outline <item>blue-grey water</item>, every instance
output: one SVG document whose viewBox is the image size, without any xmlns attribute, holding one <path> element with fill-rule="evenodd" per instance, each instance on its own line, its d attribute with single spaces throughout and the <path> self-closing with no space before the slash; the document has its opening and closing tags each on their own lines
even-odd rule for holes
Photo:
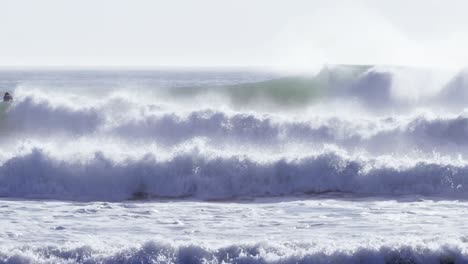
<svg viewBox="0 0 468 264">
<path fill-rule="evenodd" d="M 433 70 L 395 67 L 353 66 L 329 66 L 314 74 L 297 76 L 250 71 L 131 70 L 0 70 L 0 91 L 13 93 L 14 101 L 0 104 L 0 263 L 464 263 L 468 263 L 468 241 L 466 219 L 468 212 L 468 116 L 465 108 L 468 102 L 468 75 L 463 71 L 450 73 Z"/>
</svg>

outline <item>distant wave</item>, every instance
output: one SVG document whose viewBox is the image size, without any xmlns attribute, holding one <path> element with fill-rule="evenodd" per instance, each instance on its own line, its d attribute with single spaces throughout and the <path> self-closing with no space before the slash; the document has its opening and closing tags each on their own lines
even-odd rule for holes
<svg viewBox="0 0 468 264">
<path fill-rule="evenodd" d="M 174 246 L 153 242 L 148 242 L 139 247 L 132 247 L 117 251 L 102 252 L 89 246 L 84 246 L 71 249 L 63 249 L 55 247 L 31 248 L 27 246 L 6 252 L 0 249 L 0 263 L 15 263 L 19 264 L 36 262 L 43 263 L 166 263 L 192 264 L 197 263 L 246 263 L 271 264 L 308 263 L 386 263 L 390 264 L 405 263 L 468 263 L 468 254 L 455 246 L 442 245 L 438 248 L 419 246 L 409 246 L 370 248 L 360 248 L 350 251 L 342 251 L 338 249 L 334 251 L 309 251 L 305 249 L 285 249 L 262 245 L 234 245 L 217 249 L 210 249 L 196 245 Z"/>
<path fill-rule="evenodd" d="M 179 198 L 190 197 L 202 199 L 225 199 L 241 197 L 254 197 L 307 194 L 314 194 L 326 192 L 341 192 L 371 195 L 432 195 L 444 197 L 468 197 L 468 166 L 463 164 L 446 164 L 435 161 L 425 161 L 400 163 L 388 160 L 383 163 L 375 160 L 366 160 L 346 158 L 332 152 L 295 159 L 276 159 L 269 161 L 257 161 L 251 158 L 235 156 L 219 157 L 206 157 L 199 155 L 181 153 L 168 160 L 158 160 L 151 153 L 138 159 L 117 162 L 98 153 L 87 162 L 66 161 L 53 158 L 38 149 L 29 154 L 12 158 L 3 163 L 0 169 L 0 196 L 24 198 L 43 198 L 77 200 L 100 200 L 117 201 L 138 198 L 156 198 L 160 197 Z"/>
<path fill-rule="evenodd" d="M 206 103 L 215 104 L 211 96 L 235 107 L 257 108 L 263 106 L 268 106 L 272 109 L 279 108 L 303 108 L 322 101 L 337 99 L 355 100 L 372 111 L 388 110 L 397 111 L 403 106 L 412 107 L 430 104 L 440 104 L 445 107 L 459 109 L 465 107 L 468 102 L 468 92 L 467 71 L 451 72 L 419 69 L 407 67 L 344 65 L 331 65 L 312 75 L 284 76 L 274 76 L 258 78 L 246 78 L 243 82 L 227 74 L 217 74 L 214 80 L 204 80 L 201 76 L 191 78 L 183 74 L 167 73 L 163 75 L 159 72 L 121 72 L 115 76 L 109 73 L 70 73 L 64 77 L 60 75 L 46 76 L 42 79 L 35 77 L 24 85 L 18 80 L 0 80 L 0 87 L 22 93 L 29 93 L 33 90 L 40 91 L 48 90 L 48 86 L 52 86 L 51 91 L 59 91 L 63 93 L 81 91 L 86 91 L 89 95 L 94 93 L 101 96 L 112 91 L 124 91 L 128 94 L 139 95 L 143 91 L 149 91 L 155 96 L 151 99 L 176 101 L 186 99 L 185 104 Z M 164 81 L 164 77 L 171 77 L 171 81 Z M 404 98 L 406 96 L 418 98 Z M 121 77 L 127 75 L 125 79 Z"/>
<path fill-rule="evenodd" d="M 323 68 L 320 72 L 312 76 L 290 76 L 264 81 L 223 86 L 199 87 L 178 87 L 167 89 L 166 93 L 174 99 L 185 98 L 203 98 L 209 95 L 216 95 L 234 106 L 249 107 L 270 106 L 270 109 L 279 108 L 293 108 L 300 109 L 320 102 L 338 99 L 347 100 L 354 100 L 372 112 L 397 112 L 421 106 L 435 105 L 460 110 L 468 105 L 468 86 L 466 70 L 457 73 L 416 69 L 401 67 L 355 66 L 347 66 L 337 65 Z"/>
</svg>

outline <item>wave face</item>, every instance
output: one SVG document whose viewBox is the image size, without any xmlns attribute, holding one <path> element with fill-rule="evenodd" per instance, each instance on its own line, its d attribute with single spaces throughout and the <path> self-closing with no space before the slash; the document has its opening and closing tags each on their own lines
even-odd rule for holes
<svg viewBox="0 0 468 264">
<path fill-rule="evenodd" d="M 419 195 L 468 198 L 468 161 L 464 158 L 468 153 L 468 129 L 466 72 L 454 73 L 398 67 L 350 66 L 329 66 L 312 76 L 281 76 L 264 73 L 234 72 L 108 71 L 17 72 L 6 71 L 0 72 L 0 87 L 14 92 L 14 103 L 0 103 L 0 196 L 20 198 L 42 198 L 76 200 L 120 200 L 163 197 L 180 198 L 214 199 L 313 194 L 328 192 L 341 192 L 374 196 Z"/>
<path fill-rule="evenodd" d="M 141 160 L 127 160 L 120 162 L 113 162 L 99 153 L 88 161 L 82 163 L 56 160 L 35 149 L 31 154 L 10 159 L 0 168 L 1 178 L 0 195 L 10 197 L 67 199 L 72 200 L 123 200 L 131 198 L 153 197 L 177 198 L 192 197 L 204 199 L 223 199 L 239 197 L 274 196 L 282 195 L 313 194 L 328 192 L 339 192 L 375 195 L 430 195 L 460 197 L 467 197 L 467 181 L 468 166 L 421 161 L 410 164 L 380 165 L 383 161 L 363 161 L 344 158 L 332 153 L 290 160 L 283 159 L 259 162 L 258 157 L 248 158 L 236 156 L 207 158 L 200 154 L 179 154 L 164 161 L 157 161 L 153 155 L 145 155 Z"/>
</svg>

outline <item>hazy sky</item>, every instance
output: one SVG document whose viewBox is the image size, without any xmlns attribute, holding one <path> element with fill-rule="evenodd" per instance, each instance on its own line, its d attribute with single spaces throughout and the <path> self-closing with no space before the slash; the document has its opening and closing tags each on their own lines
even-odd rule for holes
<svg viewBox="0 0 468 264">
<path fill-rule="evenodd" d="M 309 0 L 99 0 L 0 0 L 0 65 L 15 66 L 25 65 L 32 66 L 48 65 L 85 66 L 223 66 L 260 66 L 298 68 L 309 68 L 325 63 L 371 64 L 393 64 L 456 67 L 468 65 L 468 1 L 416 0 L 390 0 L 386 1 L 370 0 L 355 1 Z"/>
</svg>

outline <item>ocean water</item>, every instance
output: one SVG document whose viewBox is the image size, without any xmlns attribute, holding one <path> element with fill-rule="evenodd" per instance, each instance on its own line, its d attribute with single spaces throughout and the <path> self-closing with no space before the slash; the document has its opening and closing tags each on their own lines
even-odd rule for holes
<svg viewBox="0 0 468 264">
<path fill-rule="evenodd" d="M 468 111 L 468 72 L 398 67 L 336 65 L 325 67 L 313 75 L 289 75 L 256 71 L 126 70 L 0 70 L 0 91 L 12 92 L 15 101 L 0 104 L 0 263 L 344 263 L 468 263 Z"/>
</svg>

